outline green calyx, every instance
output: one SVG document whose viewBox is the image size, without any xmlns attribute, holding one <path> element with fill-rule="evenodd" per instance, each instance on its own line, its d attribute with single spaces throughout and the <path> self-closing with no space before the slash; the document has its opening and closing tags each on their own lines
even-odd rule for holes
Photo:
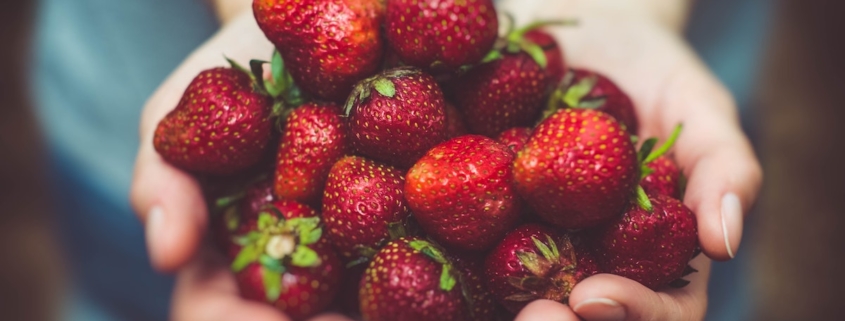
<svg viewBox="0 0 845 321">
<path fill-rule="evenodd" d="M 646 165 L 663 155 L 664 155 L 670 150 L 677 140 L 683 128 L 683 124 L 678 124 L 673 131 L 667 140 L 667 141 L 655 149 L 657 142 L 657 138 L 650 138 L 644 141 L 637 155 L 640 166 L 640 180 L 642 180 L 654 171 Z M 653 207 L 644 189 L 638 183 L 636 190 L 636 198 L 637 202 L 641 208 L 649 212 L 653 212 Z"/>
<path fill-rule="evenodd" d="M 521 51 L 529 55 L 537 64 L 543 68 L 547 67 L 548 63 L 544 48 L 533 42 L 525 39 L 525 34 L 530 31 L 547 26 L 552 26 L 573 25 L 577 23 L 573 20 L 556 20 L 554 21 L 537 21 L 522 27 L 510 31 L 504 39 L 504 44 L 503 49 L 509 53 L 517 53 Z"/>
<path fill-rule="evenodd" d="M 316 267 L 322 263 L 317 253 L 310 246 L 319 241 L 322 235 L 322 230 L 319 217 L 284 219 L 275 207 L 269 206 L 264 212 L 260 213 L 257 222 L 258 229 L 236 237 L 232 240 L 243 247 L 230 266 L 233 272 L 239 272 L 251 264 L 256 263 L 260 264 L 268 302 L 276 301 L 283 290 L 280 281 L 288 266 L 305 267 Z"/>
<path fill-rule="evenodd" d="M 277 118 L 278 125 L 281 128 L 288 114 L 294 109 L 304 103 L 305 99 L 304 95 L 285 68 L 285 64 L 279 52 L 275 50 L 270 62 L 271 76 L 270 80 L 265 80 L 264 75 L 264 65 L 269 62 L 258 60 L 251 60 L 249 64 L 250 69 L 248 70 L 230 58 L 225 58 L 233 68 L 248 74 L 256 91 L 273 99 L 273 104 L 271 116 Z"/>
<path fill-rule="evenodd" d="M 573 246 L 568 237 L 564 236 L 561 244 L 557 244 L 550 235 L 545 235 L 544 241 L 532 236 L 532 240 L 537 251 L 520 251 L 516 253 L 517 257 L 522 264 L 532 275 L 524 277 L 509 277 L 508 283 L 521 291 L 505 298 L 510 301 L 524 302 L 542 298 L 553 300 L 565 303 L 575 282 L 574 273 L 576 269 L 576 258 Z"/>
<path fill-rule="evenodd" d="M 396 95 L 396 89 L 393 79 L 405 77 L 410 75 L 419 74 L 421 70 L 411 67 L 404 66 L 391 69 L 383 72 L 379 74 L 363 80 L 356 84 L 351 93 L 344 106 L 344 115 L 348 117 L 356 106 L 366 101 L 371 95 L 373 90 L 385 97 L 392 98 Z"/>
<path fill-rule="evenodd" d="M 407 243 L 410 247 L 426 255 L 442 266 L 439 284 L 440 288 L 445 291 L 450 291 L 454 288 L 458 281 L 457 271 L 454 271 L 453 267 L 440 248 L 429 242 L 424 240 L 412 240 Z"/>
<path fill-rule="evenodd" d="M 607 99 L 604 97 L 586 98 L 594 89 L 599 79 L 597 75 L 590 75 L 581 79 L 575 83 L 575 73 L 570 70 L 564 77 L 556 89 L 552 93 L 542 116 L 541 121 L 550 116 L 559 110 L 565 108 L 596 109 L 600 108 L 605 105 Z"/>
</svg>

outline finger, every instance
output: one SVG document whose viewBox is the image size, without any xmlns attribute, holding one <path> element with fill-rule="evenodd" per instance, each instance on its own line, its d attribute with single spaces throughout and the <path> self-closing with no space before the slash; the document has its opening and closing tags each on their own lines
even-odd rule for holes
<svg viewBox="0 0 845 321">
<path fill-rule="evenodd" d="M 319 315 L 308 320 L 311 321 L 351 321 L 353 320 L 349 318 L 340 314 L 334 313 L 329 313 L 325 314 Z"/>
<path fill-rule="evenodd" d="M 762 170 L 749 141 L 741 130 L 735 105 L 727 91 L 701 66 L 697 64 L 684 74 L 693 76 L 673 77 L 660 109 L 664 119 L 660 125 L 664 137 L 679 123 L 683 123 L 684 129 L 675 146 L 675 152 L 679 164 L 688 178 L 687 192 L 684 201 L 697 215 L 700 244 L 705 254 L 716 260 L 730 260 L 736 255 L 741 241 L 744 216 L 755 202 L 762 180 Z"/>
<path fill-rule="evenodd" d="M 700 256 L 690 264 L 700 271 L 684 278 L 691 282 L 686 287 L 679 289 L 667 289 L 655 292 L 632 280 L 619 276 L 608 274 L 600 274 L 586 279 L 577 285 L 571 294 L 569 303 L 578 315 L 588 321 L 607 320 L 631 321 L 648 320 L 702 320 L 705 314 L 707 303 L 706 288 L 710 262 L 705 256 Z"/>
<path fill-rule="evenodd" d="M 558 302 L 547 300 L 536 300 L 525 307 L 516 317 L 515 321 L 578 321 L 579 319 L 577 315 L 567 306 Z"/>
<path fill-rule="evenodd" d="M 166 163 L 153 149 L 151 143 L 141 145 L 136 163 L 131 193 L 131 198 L 134 209 L 144 223 L 148 252 L 154 267 L 162 271 L 173 271 L 186 263 L 197 249 L 207 224 L 207 210 L 198 183 L 188 174 Z"/>
<path fill-rule="evenodd" d="M 171 319 L 175 321 L 232 321 L 241 320 L 264 321 L 286 321 L 290 320 L 273 307 L 264 303 L 250 301 L 240 298 L 234 277 L 227 269 L 225 264 L 220 256 L 207 250 L 180 271 L 174 291 Z"/>
</svg>

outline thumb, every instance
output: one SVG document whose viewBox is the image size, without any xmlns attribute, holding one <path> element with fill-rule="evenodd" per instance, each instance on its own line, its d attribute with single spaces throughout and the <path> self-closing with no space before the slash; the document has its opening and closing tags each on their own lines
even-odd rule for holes
<svg viewBox="0 0 845 321">
<path fill-rule="evenodd" d="M 145 224 L 147 247 L 153 266 L 160 271 L 173 271 L 187 263 L 197 249 L 207 225 L 207 211 L 198 182 L 188 174 L 166 163 L 154 150 L 150 139 L 147 143 L 142 143 L 136 163 L 130 198 L 133 206 L 140 219 Z"/>
</svg>

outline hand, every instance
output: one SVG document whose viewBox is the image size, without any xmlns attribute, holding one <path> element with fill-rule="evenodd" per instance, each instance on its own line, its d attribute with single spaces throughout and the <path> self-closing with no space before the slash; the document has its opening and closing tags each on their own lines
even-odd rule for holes
<svg viewBox="0 0 845 321">
<path fill-rule="evenodd" d="M 640 137 L 658 137 L 664 140 L 678 123 L 684 123 L 684 130 L 674 148 L 676 159 L 688 178 L 688 186 L 684 203 L 696 213 L 700 244 L 707 257 L 701 256 L 692 263 L 700 271 L 690 276 L 692 283 L 683 289 L 654 292 L 628 279 L 610 275 L 598 275 L 587 279 L 574 288 L 569 303 L 573 309 L 550 301 L 536 302 L 524 309 L 517 320 L 578 320 L 577 315 L 587 320 L 701 320 L 706 310 L 706 284 L 709 273 L 710 259 L 729 260 L 736 254 L 740 243 L 744 215 L 754 202 L 760 187 L 762 175 L 760 166 L 747 139 L 741 130 L 735 105 L 730 95 L 696 56 L 679 34 L 682 19 L 666 17 L 649 6 L 654 1 L 606 0 L 577 0 L 555 1 L 514 0 L 504 2 L 501 8 L 514 14 L 518 22 L 523 24 L 536 19 L 547 20 L 575 17 L 579 22 L 577 26 L 551 29 L 562 43 L 569 66 L 591 69 L 605 74 L 630 95 L 636 106 L 640 122 Z M 683 8 L 674 13 L 683 16 Z"/>
<path fill-rule="evenodd" d="M 203 247 L 203 235 L 206 230 L 208 214 L 199 185 L 191 175 L 168 164 L 155 151 L 152 142 L 155 128 L 160 120 L 175 107 L 188 84 L 201 71 L 213 67 L 226 65 L 223 54 L 244 64 L 251 59 L 269 59 L 273 49 L 255 23 L 251 10 L 246 10 L 229 22 L 213 37 L 194 52 L 170 75 L 149 100 L 143 110 L 140 128 L 141 143 L 136 162 L 131 194 L 131 201 L 136 212 L 145 224 L 148 251 L 154 267 L 162 272 L 178 272 L 171 319 L 178 321 L 221 321 L 238 320 L 277 321 L 288 320 L 282 313 L 264 304 L 244 300 L 239 297 L 234 278 L 220 258 L 215 258 L 211 250 L 198 251 Z M 335 315 L 324 315 L 313 319 L 324 321 L 340 321 L 349 319 Z"/>
</svg>

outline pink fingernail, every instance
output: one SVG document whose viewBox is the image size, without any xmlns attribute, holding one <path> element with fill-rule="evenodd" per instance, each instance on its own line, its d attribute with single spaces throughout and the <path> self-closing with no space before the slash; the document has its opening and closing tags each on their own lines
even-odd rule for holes
<svg viewBox="0 0 845 321">
<path fill-rule="evenodd" d="M 623 321 L 626 317 L 626 312 L 624 307 L 619 303 L 613 300 L 605 298 L 592 298 L 581 302 L 573 308 L 576 313 L 587 320 L 594 321 Z"/>
<path fill-rule="evenodd" d="M 742 235 L 743 221 L 742 209 L 740 200 L 736 194 L 732 193 L 727 193 L 722 197 L 721 204 L 721 222 L 726 250 L 731 259 L 735 257 L 740 241 Z"/>
</svg>

